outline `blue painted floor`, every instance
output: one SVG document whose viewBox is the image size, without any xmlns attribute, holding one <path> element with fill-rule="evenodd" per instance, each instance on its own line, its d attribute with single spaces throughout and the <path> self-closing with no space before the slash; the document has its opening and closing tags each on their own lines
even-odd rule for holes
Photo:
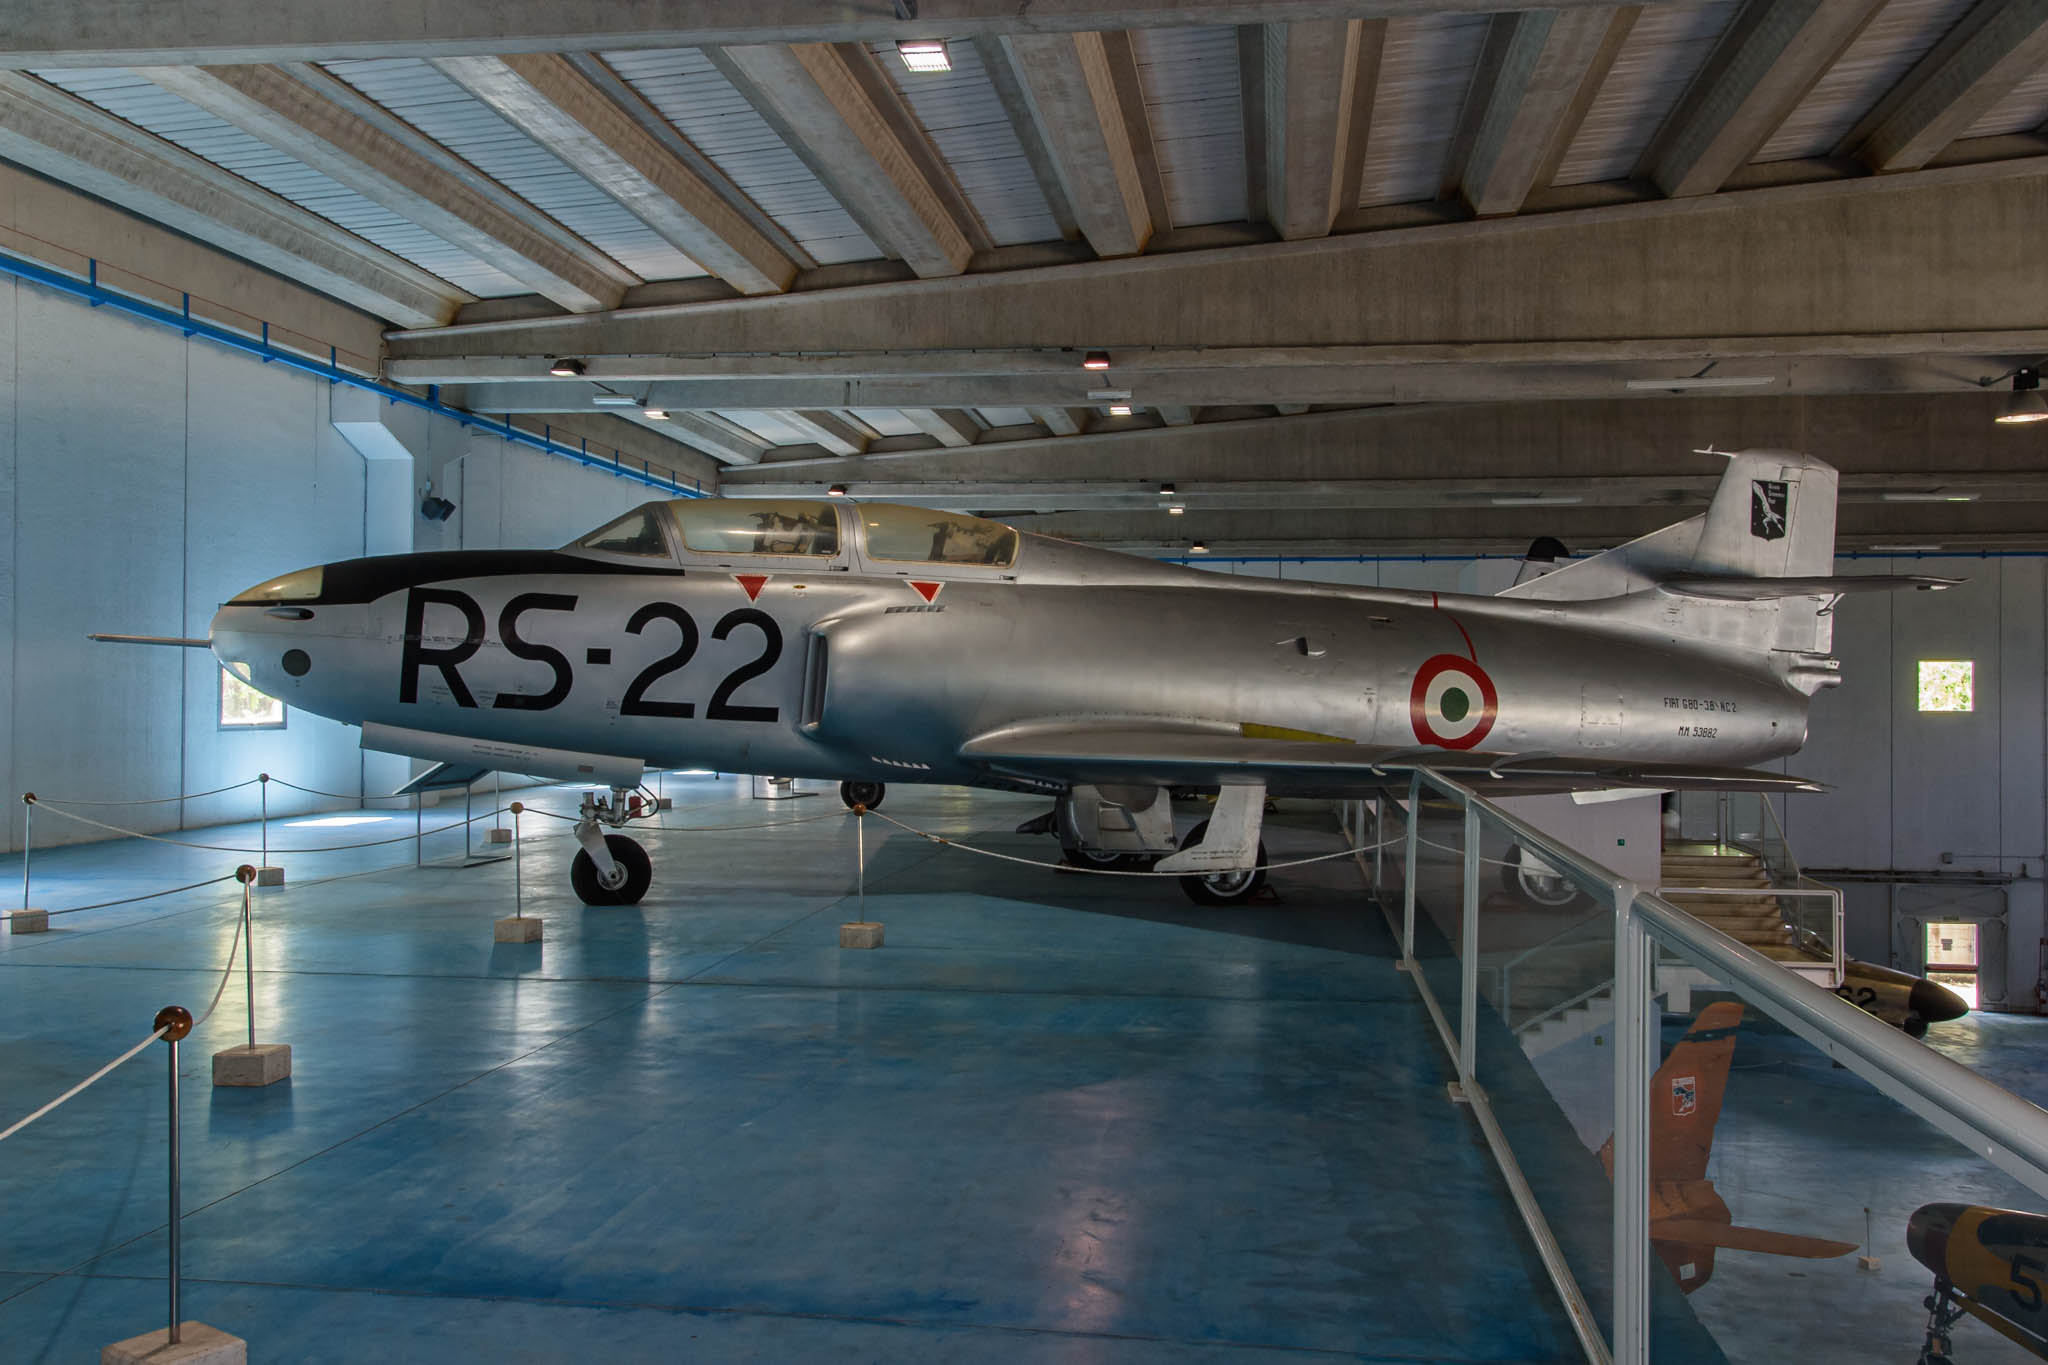
<svg viewBox="0 0 2048 1365">
<path fill-rule="evenodd" d="M 528 816 L 519 875 L 546 942 L 495 946 L 490 922 L 513 905 L 513 864 L 414 869 L 411 846 L 279 857 L 293 884 L 258 894 L 255 937 L 258 1038 L 293 1044 L 294 1079 L 265 1091 L 212 1091 L 208 1056 L 243 1039 L 245 1001 L 238 968 L 215 1015 L 183 1048 L 186 1313 L 247 1338 L 253 1360 L 942 1360 L 1522 1362 L 1575 1359 L 1578 1352 L 1470 1116 L 1443 1099 L 1450 1068 L 1348 862 L 1275 872 L 1279 905 L 1197 910 L 1168 882 L 1097 878 L 987 861 L 869 822 L 866 912 L 888 926 L 884 950 L 841 952 L 836 926 L 856 916 L 853 821 L 830 795 L 778 804 L 748 800 L 743 782 L 669 778 L 673 827 L 826 819 L 720 833 L 653 832 L 656 887 L 637 908 L 586 909 L 567 892 L 567 825 Z M 72 1361 L 160 1324 L 165 1284 L 161 1044 L 64 1109 L 0 1147 L 0 1361 Z M 146 1033 L 160 1004 L 206 1005 L 235 928 L 240 893 L 220 887 L 57 919 L 56 933 L 0 939 L 0 1122 L 27 1111 Z M 36 901 L 52 910 L 219 874 L 244 857 L 125 842 L 36 854 Z M 1008 834 L 1040 801 L 897 786 L 885 810 L 928 830 L 1043 859 L 1052 842 Z M 1321 818 L 1268 825 L 1273 859 L 1339 847 Z M 406 814 L 379 824 L 273 831 L 273 848 L 407 833 Z M 254 844 L 243 826 L 208 832 L 207 842 Z M 566 811 L 568 791 L 520 794 Z"/>
</svg>

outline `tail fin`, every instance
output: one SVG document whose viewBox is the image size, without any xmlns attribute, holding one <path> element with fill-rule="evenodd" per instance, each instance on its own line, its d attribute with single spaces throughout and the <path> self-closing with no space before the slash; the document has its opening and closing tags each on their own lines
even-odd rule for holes
<svg viewBox="0 0 2048 1365">
<path fill-rule="evenodd" d="M 1687 1181 L 1704 1179 L 1744 1006 L 1735 1002 L 1718 1002 L 1705 1006 L 1651 1080 L 1650 1152 L 1652 1181 Z"/>
<path fill-rule="evenodd" d="M 1747 451 L 1724 456 L 1729 462 L 1707 512 L 1546 575 L 1515 584 L 1500 596 L 1559 601 L 1617 597 L 1644 590 L 1680 575 L 1765 578 L 1826 576 L 1833 568 L 1838 474 L 1833 467 L 1814 457 L 1782 451 Z"/>
</svg>

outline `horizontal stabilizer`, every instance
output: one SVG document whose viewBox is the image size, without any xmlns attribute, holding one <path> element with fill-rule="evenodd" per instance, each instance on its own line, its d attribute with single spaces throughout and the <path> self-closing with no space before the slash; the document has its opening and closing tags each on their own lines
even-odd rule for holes
<svg viewBox="0 0 2048 1365">
<path fill-rule="evenodd" d="M 1855 1250 L 1857 1244 L 1720 1223 L 1709 1220 L 1674 1218 L 1651 1221 L 1650 1234 L 1653 1241 L 1698 1245 L 1812 1259 L 1824 1259 L 1844 1255 Z"/>
<path fill-rule="evenodd" d="M 391 794 L 395 796 L 411 795 L 420 792 L 464 789 L 493 769 L 470 763 L 454 763 L 442 762 L 418 775 Z"/>
<path fill-rule="evenodd" d="M 1890 575 L 1757 578 L 1719 575 L 1683 574 L 1662 580 L 1658 585 L 1666 593 L 1714 600 L 1749 602 L 1801 597 L 1837 596 L 1855 592 L 1946 589 L 1968 580 L 1915 575 Z"/>
<path fill-rule="evenodd" d="M 141 635 L 102 633 L 88 633 L 87 638 L 97 642 L 192 648 L 211 648 L 211 640 L 204 638 L 147 636 Z"/>
<path fill-rule="evenodd" d="M 1342 794 L 1375 790 L 1421 766 L 1472 783 L 1485 795 L 1631 787 L 1659 790 L 1818 791 L 1817 785 L 1782 773 L 1701 765 L 1651 764 L 1268 737 L 1229 730 L 1135 724 L 1084 724 L 1005 728 L 972 739 L 962 746 L 961 755 L 998 773 L 1064 782 L 1208 786 L 1263 781 L 1279 792 L 1309 794 Z"/>
</svg>

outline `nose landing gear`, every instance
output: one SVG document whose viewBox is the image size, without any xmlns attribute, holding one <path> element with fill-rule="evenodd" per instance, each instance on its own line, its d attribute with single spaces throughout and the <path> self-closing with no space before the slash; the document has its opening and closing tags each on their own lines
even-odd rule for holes
<svg viewBox="0 0 2048 1365">
<path fill-rule="evenodd" d="M 638 903 L 651 885 L 651 859 L 642 845 L 626 835 L 603 833 L 603 825 L 618 826 L 652 811 L 654 802 L 629 789 L 614 788 L 607 798 L 586 791 L 574 832 L 581 847 L 573 858 L 570 870 L 571 887 L 585 905 L 629 905 Z"/>
</svg>

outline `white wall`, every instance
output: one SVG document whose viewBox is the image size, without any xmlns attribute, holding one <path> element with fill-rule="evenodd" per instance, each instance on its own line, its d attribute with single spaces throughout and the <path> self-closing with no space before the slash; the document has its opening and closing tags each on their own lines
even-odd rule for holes
<svg viewBox="0 0 2048 1365">
<path fill-rule="evenodd" d="M 330 384 L 37 286 L 0 280 L 0 559 L 0 780 L 8 816 L 2 849 L 18 850 L 24 789 L 54 800 L 154 798 L 234 783 L 262 772 L 338 792 L 361 792 L 364 768 L 355 730 L 294 710 L 284 731 L 221 731 L 217 724 L 218 667 L 204 651 L 89 643 L 86 631 L 203 637 L 217 604 L 238 591 L 291 568 L 390 549 L 407 533 L 390 524 L 393 490 L 383 489 L 381 519 L 372 518 L 364 461 L 330 424 Z M 420 548 L 559 545 L 656 493 L 411 408 L 404 410 L 425 453 L 406 499 Z M 151 831 L 254 816 L 255 789 L 199 801 L 94 812 L 111 823 Z M 431 470 L 461 509 L 443 526 L 417 518 L 417 486 Z M 35 821 L 37 846 L 100 836 L 43 811 Z M 273 787 L 272 811 L 313 809 L 316 803 Z"/>
</svg>

